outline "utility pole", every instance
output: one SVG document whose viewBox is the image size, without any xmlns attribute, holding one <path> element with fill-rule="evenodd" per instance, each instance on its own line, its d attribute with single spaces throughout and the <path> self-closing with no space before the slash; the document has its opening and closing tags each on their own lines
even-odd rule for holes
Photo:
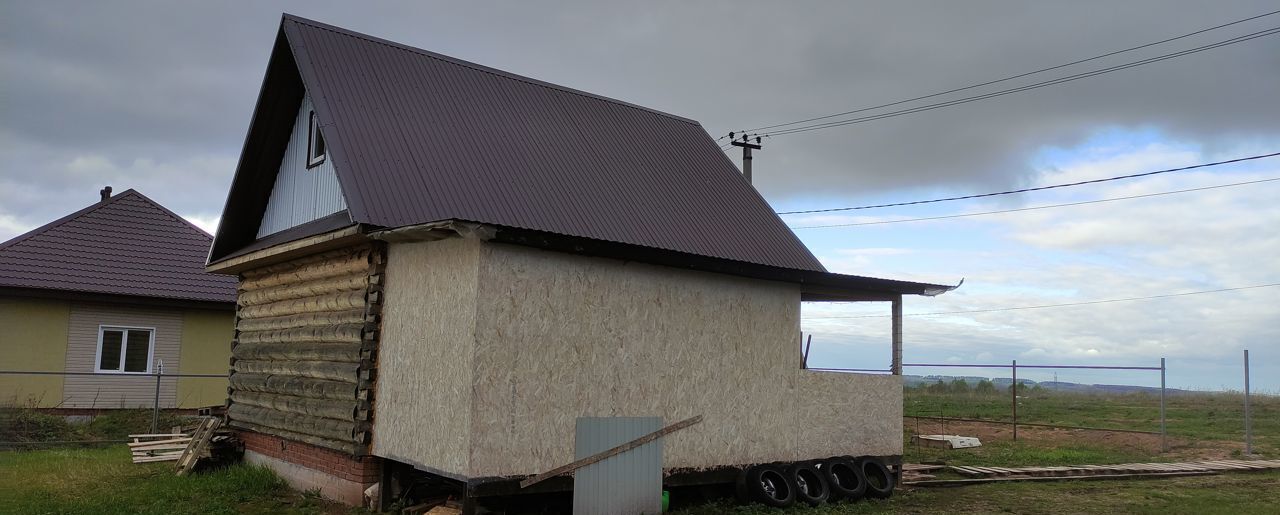
<svg viewBox="0 0 1280 515">
<path fill-rule="evenodd" d="M 743 175 L 750 184 L 752 181 L 752 149 L 758 150 L 762 148 L 761 143 L 761 139 L 758 135 L 754 139 L 755 143 L 751 143 L 749 135 L 743 133 L 740 139 L 735 139 L 735 133 L 730 131 L 729 135 L 730 139 L 730 143 L 734 146 L 742 147 L 743 151 L 742 163 L 743 161 Z"/>
</svg>

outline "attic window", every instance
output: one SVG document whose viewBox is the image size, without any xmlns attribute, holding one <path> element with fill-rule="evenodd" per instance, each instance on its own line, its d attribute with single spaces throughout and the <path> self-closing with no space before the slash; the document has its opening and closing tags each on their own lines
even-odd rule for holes
<svg viewBox="0 0 1280 515">
<path fill-rule="evenodd" d="M 319 128 L 316 113 L 312 111 L 309 117 L 308 154 L 307 167 L 310 168 L 319 165 L 325 161 L 326 155 L 326 147 L 325 142 Z"/>
</svg>

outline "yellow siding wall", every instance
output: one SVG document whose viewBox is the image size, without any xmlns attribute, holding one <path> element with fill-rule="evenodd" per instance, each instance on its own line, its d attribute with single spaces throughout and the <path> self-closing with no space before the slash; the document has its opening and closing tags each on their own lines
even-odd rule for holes
<svg viewBox="0 0 1280 515">
<path fill-rule="evenodd" d="M 4 356 L 0 369 L 34 371 L 63 371 L 68 337 L 69 303 L 64 301 L 18 298 L 0 298 L 0 327 L 5 328 L 0 334 L 0 355 Z M 63 393 L 63 378 L 59 376 L 0 375 L 0 406 L 14 404 L 54 407 L 61 401 Z"/>
<path fill-rule="evenodd" d="M 187 310 L 183 316 L 182 341 L 179 372 L 185 374 L 217 374 L 224 375 L 228 373 L 231 345 L 234 329 L 234 313 L 227 311 Z M 179 378 L 177 384 L 177 407 L 188 408 L 223 405 L 226 399 L 228 382 L 226 378 Z"/>
</svg>

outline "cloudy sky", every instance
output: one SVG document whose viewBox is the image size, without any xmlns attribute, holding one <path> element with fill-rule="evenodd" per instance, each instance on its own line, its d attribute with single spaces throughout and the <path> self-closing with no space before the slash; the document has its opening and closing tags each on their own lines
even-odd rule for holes
<svg viewBox="0 0 1280 515">
<path fill-rule="evenodd" d="M 1276 10 L 1271 1 L 1173 1 L 1021 2 L 1009 1 L 954 2 L 752 2 L 466 2 L 394 2 L 331 4 L 316 2 L 7 2 L 0 6 L 0 144 L 0 241 L 94 202 L 102 185 L 139 190 L 207 229 L 215 228 L 282 12 L 288 12 L 506 70 L 698 119 L 712 135 L 805 119 L 923 96 L 1153 42 Z M 906 362 L 1150 365 L 1167 356 L 1172 387 L 1240 388 L 1240 350 L 1252 349 L 1257 387 L 1280 392 L 1280 286 L 1144 300 L 1025 310 L 1004 308 L 1178 294 L 1280 283 L 1280 180 L 1280 157 L 1081 187 L 921 206 L 785 216 L 793 227 L 801 237 L 832 271 L 952 283 L 965 279 L 963 289 L 933 299 L 908 298 L 907 313 L 1000 310 L 907 318 Z M 1280 34 L 1071 82 L 916 114 L 767 138 L 755 161 L 756 187 L 781 212 L 948 197 L 1124 175 L 1280 151 Z M 806 305 L 804 330 L 814 333 L 814 365 L 882 369 L 889 360 L 887 305 Z M 1278 14 L 1133 52 L 894 108 L 962 98 L 1191 49 L 1280 26 Z M 912 222 L 873 223 L 1024 208 L 1211 187 L 1196 191 L 1074 206 Z M 1151 373 L 1060 372 L 1059 379 L 1083 382 L 1155 384 Z"/>
</svg>

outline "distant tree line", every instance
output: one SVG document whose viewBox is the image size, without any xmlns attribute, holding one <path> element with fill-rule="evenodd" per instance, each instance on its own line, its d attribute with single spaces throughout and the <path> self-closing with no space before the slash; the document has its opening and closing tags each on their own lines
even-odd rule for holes
<svg viewBox="0 0 1280 515">
<path fill-rule="evenodd" d="M 940 379 L 933 383 L 921 383 L 914 386 L 907 386 L 903 389 L 921 391 L 933 394 L 999 395 L 1006 395 L 1012 392 L 1015 386 L 1012 384 L 1004 388 L 997 388 L 989 379 L 982 379 L 977 384 L 972 386 L 964 379 L 954 379 L 948 383 Z M 1047 390 L 1037 383 L 1029 387 L 1026 383 L 1018 382 L 1018 395 L 1039 395 L 1047 393 Z"/>
</svg>

